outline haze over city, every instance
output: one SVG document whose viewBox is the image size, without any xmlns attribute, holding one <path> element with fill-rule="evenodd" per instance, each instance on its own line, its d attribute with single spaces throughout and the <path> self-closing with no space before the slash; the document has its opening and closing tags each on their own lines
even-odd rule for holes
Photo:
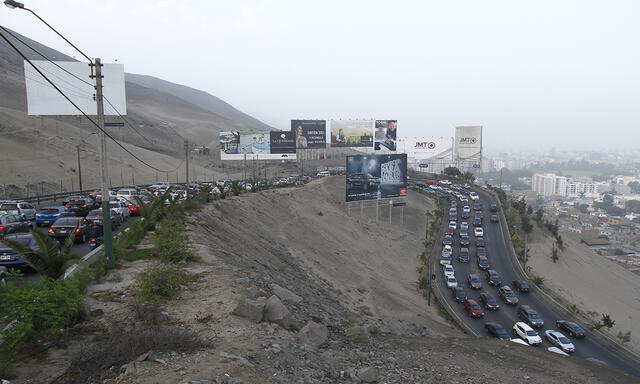
<svg viewBox="0 0 640 384">
<path fill-rule="evenodd" d="M 484 125 L 486 150 L 546 148 L 553 146 L 571 149 L 634 148 L 639 139 L 640 66 L 640 27 L 637 21 L 640 5 L 637 1 L 545 1 L 526 3 L 505 1 L 409 2 L 323 2 L 269 1 L 217 2 L 199 1 L 91 2 L 34 0 L 29 4 L 55 26 L 64 26 L 65 34 L 90 55 L 125 64 L 126 72 L 152 75 L 209 92 L 278 129 L 288 129 L 291 118 L 397 118 L 401 136 L 452 136 L 455 125 Z M 64 53 L 78 55 L 40 23 L 25 12 L 1 12 L 0 23 Z"/>
</svg>

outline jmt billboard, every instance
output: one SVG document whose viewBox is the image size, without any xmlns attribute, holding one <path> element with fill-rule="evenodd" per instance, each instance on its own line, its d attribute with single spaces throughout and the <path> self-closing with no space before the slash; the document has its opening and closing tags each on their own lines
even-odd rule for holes
<svg viewBox="0 0 640 384">
<path fill-rule="evenodd" d="M 479 162 L 481 160 L 482 138 L 482 126 L 462 126 L 456 127 L 456 131 L 454 145 L 454 160 L 459 161 L 475 161 Z"/>
<path fill-rule="evenodd" d="M 407 158 L 406 154 L 389 154 L 387 155 L 361 155 L 347 156 L 346 165 L 346 202 L 354 201 L 373 200 L 388 198 L 407 197 Z"/>
<path fill-rule="evenodd" d="M 331 120 L 331 147 L 373 147 L 373 140 L 374 120 Z"/>
<path fill-rule="evenodd" d="M 418 137 L 414 138 L 398 138 L 398 152 L 407 154 L 410 161 L 415 160 L 442 159 L 446 159 L 451 160 L 452 148 L 452 142 L 451 138 L 437 137 Z"/>
<path fill-rule="evenodd" d="M 326 120 L 291 120 L 291 131 L 295 133 L 296 148 L 326 148 Z"/>
<path fill-rule="evenodd" d="M 287 159 L 289 160 L 296 159 L 295 148 L 295 137 L 293 132 L 287 131 L 256 131 L 252 132 L 232 131 L 221 131 L 219 135 L 220 139 L 220 148 L 221 160 L 242 160 L 246 158 L 250 160 Z"/>
</svg>

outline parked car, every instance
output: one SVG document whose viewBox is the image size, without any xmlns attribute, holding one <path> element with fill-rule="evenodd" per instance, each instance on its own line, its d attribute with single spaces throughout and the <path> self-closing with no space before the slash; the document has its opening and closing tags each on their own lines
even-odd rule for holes
<svg viewBox="0 0 640 384">
<path fill-rule="evenodd" d="M 542 340 L 536 331 L 531 328 L 530 326 L 523 322 L 516 322 L 513 328 L 514 333 L 530 345 L 540 345 L 542 342 Z"/>
<path fill-rule="evenodd" d="M 487 270 L 486 273 L 486 279 L 489 284 L 494 286 L 499 287 L 502 283 L 501 277 L 497 271 L 493 270 Z"/>
<path fill-rule="evenodd" d="M 482 308 L 475 300 L 471 299 L 468 299 L 463 302 L 464 307 L 470 315 L 471 317 L 476 318 L 482 318 L 485 314 L 484 310 Z"/>
<path fill-rule="evenodd" d="M 449 246 L 453 244 L 453 240 L 452 236 L 449 235 L 445 235 L 442 241 L 442 244 L 445 246 L 449 245 Z"/>
<path fill-rule="evenodd" d="M 586 336 L 586 331 L 579 325 L 577 323 L 564 320 L 556 320 L 556 326 L 561 329 L 565 330 L 571 336 L 577 338 L 582 338 Z"/>
<path fill-rule="evenodd" d="M 502 285 L 498 290 L 498 296 L 499 296 L 504 300 L 506 304 L 512 305 L 516 305 L 519 301 L 518 297 L 517 297 L 512 289 L 507 285 Z"/>
<path fill-rule="evenodd" d="M 463 263 L 467 263 L 470 262 L 470 253 L 469 248 L 464 248 L 464 247 L 460 249 L 459 257 L 458 258 L 459 262 Z"/>
<path fill-rule="evenodd" d="M 76 215 L 67 208 L 68 207 L 62 206 L 45 206 L 37 209 L 35 216 L 35 222 L 37 226 L 46 225 L 52 225 L 55 221 L 61 217 L 71 217 Z"/>
<path fill-rule="evenodd" d="M 455 271 L 452 265 L 445 265 L 443 269 L 443 273 L 445 277 L 452 276 L 456 277 L 455 276 Z"/>
<path fill-rule="evenodd" d="M 452 260 L 451 256 L 441 256 L 440 260 L 439 261 L 440 265 L 444 266 L 446 265 L 450 265 Z"/>
<path fill-rule="evenodd" d="M 462 287 L 456 286 L 458 287 L 451 288 L 452 293 L 456 301 L 460 302 L 464 302 L 467 298 L 467 295 L 465 291 Z"/>
<path fill-rule="evenodd" d="M 445 245 L 442 250 L 441 255 L 443 257 L 451 257 L 451 256 L 453 252 L 452 247 L 449 245 Z"/>
<path fill-rule="evenodd" d="M 21 259 L 15 251 L 5 243 L 0 240 L 0 266 L 18 269 L 29 267 L 29 265 L 25 260 Z M 12 234 L 4 237 L 4 239 L 9 239 L 20 243 L 25 246 L 34 250 L 38 250 L 38 246 L 31 233 L 22 233 L 20 234 Z"/>
<path fill-rule="evenodd" d="M 74 241 L 80 243 L 86 242 L 89 221 L 83 217 L 65 217 L 57 220 L 47 231 L 50 237 L 55 239 L 64 241 L 66 238 L 72 234 L 75 236 Z"/>
<path fill-rule="evenodd" d="M 500 324 L 493 322 L 489 322 L 485 323 L 485 328 L 488 333 L 499 339 L 504 340 L 509 340 L 511 339 L 508 333 L 504 327 Z"/>
<path fill-rule="evenodd" d="M 546 330 L 545 333 L 546 339 L 552 344 L 556 346 L 561 349 L 565 352 L 575 352 L 575 347 L 569 339 L 560 332 L 553 330 Z"/>
<path fill-rule="evenodd" d="M 528 283 L 524 280 L 513 280 L 512 282 L 515 289 L 519 292 L 527 293 L 530 291 L 530 287 Z"/>
<path fill-rule="evenodd" d="M 518 310 L 517 314 L 523 321 L 534 327 L 538 328 L 544 326 L 544 322 L 538 313 L 535 309 L 528 305 L 521 305 Z"/>
<path fill-rule="evenodd" d="M 470 245 L 470 241 L 469 237 L 465 235 L 460 237 L 460 245 L 464 247 L 466 247 Z"/>
<path fill-rule="evenodd" d="M 456 279 L 454 276 L 450 276 L 445 278 L 446 282 L 448 288 L 454 288 L 458 286 L 458 284 Z"/>
<path fill-rule="evenodd" d="M 494 311 L 499 310 L 500 306 L 497 301 L 494 297 L 485 292 L 484 292 L 480 294 L 480 300 L 483 304 L 488 310 Z"/>
<path fill-rule="evenodd" d="M 0 214 L 14 214 L 23 217 L 28 220 L 33 220 L 35 217 L 35 207 L 28 203 L 23 201 L 14 201 L 7 200 L 3 201 L 0 201 Z"/>
<path fill-rule="evenodd" d="M 7 235 L 12 233 L 27 232 L 32 228 L 32 224 L 28 220 L 22 216 L 14 214 L 0 214 L 0 237 L 3 237 Z"/>
<path fill-rule="evenodd" d="M 482 288 L 482 284 L 480 279 L 477 274 L 469 274 L 467 277 L 467 281 L 469 286 L 473 289 L 480 289 Z"/>
</svg>

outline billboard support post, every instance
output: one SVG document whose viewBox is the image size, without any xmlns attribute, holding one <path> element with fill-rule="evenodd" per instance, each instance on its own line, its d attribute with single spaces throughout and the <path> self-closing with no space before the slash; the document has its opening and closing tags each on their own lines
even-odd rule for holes
<svg viewBox="0 0 640 384">
<path fill-rule="evenodd" d="M 404 223 L 404 217 L 403 213 L 404 209 L 404 206 L 401 206 L 401 227 L 403 227 Z"/>
<path fill-rule="evenodd" d="M 379 219 L 379 200 L 376 200 L 376 221 L 380 220 Z"/>
<path fill-rule="evenodd" d="M 243 176 L 244 192 L 246 192 L 246 153 L 244 153 L 243 166 Z"/>
<path fill-rule="evenodd" d="M 364 201 L 361 201 L 360 204 L 361 218 L 363 215 L 364 205 Z"/>
<path fill-rule="evenodd" d="M 389 203 L 389 223 L 391 226 L 392 222 L 392 212 L 393 204 L 393 200 L 390 200 Z"/>
</svg>

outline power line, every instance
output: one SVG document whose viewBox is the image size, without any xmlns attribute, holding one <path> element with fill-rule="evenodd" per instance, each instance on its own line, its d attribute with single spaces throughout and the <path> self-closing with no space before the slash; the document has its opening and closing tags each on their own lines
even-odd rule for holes
<svg viewBox="0 0 640 384">
<path fill-rule="evenodd" d="M 4 34 L 0 32 L 0 36 L 26 61 L 48 82 L 70 103 L 86 118 L 109 138 L 121 148 L 130 155 L 137 160 L 148 167 L 159 172 L 172 172 L 169 170 L 163 170 L 153 166 L 145 161 L 141 159 L 126 148 L 121 144 L 92 119 L 80 108 L 41 71 L 16 47 L 9 40 Z"/>
<path fill-rule="evenodd" d="M 92 87 L 92 89 L 94 85 L 76 75 L 69 71 L 50 59 L 45 55 L 21 39 L 3 26 L 0 26 L 3 30 L 9 34 L 15 39 L 52 64 L 61 70 L 80 81 Z M 116 114 L 136 133 L 142 138 L 150 144 L 154 146 L 157 144 L 151 140 L 141 133 L 120 113 L 106 96 L 103 96 L 103 98 L 111 107 Z M 51 74 L 64 82 L 61 78 L 50 72 L 45 70 L 47 72 Z M 181 139 L 183 139 L 181 135 L 174 131 Z"/>
</svg>

